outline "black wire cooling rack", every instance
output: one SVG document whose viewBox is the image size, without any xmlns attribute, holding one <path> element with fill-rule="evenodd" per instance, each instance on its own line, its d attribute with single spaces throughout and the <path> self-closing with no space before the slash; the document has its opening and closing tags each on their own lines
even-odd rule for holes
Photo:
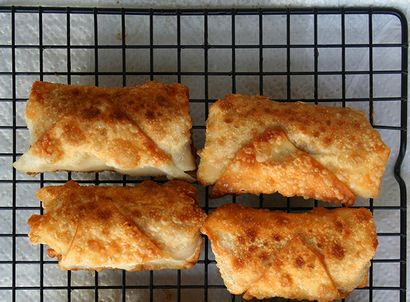
<svg viewBox="0 0 410 302">
<path fill-rule="evenodd" d="M 81 183 L 124 185 L 140 181 L 128 177 L 108 176 L 98 173 L 86 176 L 74 173 L 42 174 L 34 178 L 18 174 L 10 165 L 24 151 L 20 141 L 27 137 L 27 127 L 19 122 L 31 82 L 38 79 L 59 81 L 68 83 L 83 82 L 98 85 L 129 85 L 151 79 L 184 82 L 191 87 L 191 105 L 203 111 L 199 118 L 194 116 L 194 141 L 203 140 L 204 124 L 209 105 L 219 96 L 214 91 L 253 93 L 269 95 L 279 100 L 295 101 L 299 99 L 317 103 L 326 102 L 341 106 L 358 106 L 368 112 L 370 121 L 388 143 L 390 137 L 396 137 L 397 144 L 393 146 L 390 172 L 392 181 L 382 190 L 390 192 L 378 200 L 359 200 L 359 204 L 372 210 L 378 223 L 378 214 L 382 213 L 392 228 L 382 229 L 378 227 L 379 250 L 370 268 L 368 286 L 355 291 L 349 301 L 406 301 L 406 186 L 400 175 L 400 169 L 406 149 L 408 39 L 406 18 L 398 10 L 373 8 L 311 9 L 170 10 L 30 7 L 0 7 L 0 56 L 8 63 L 0 67 L 0 106 L 8 113 L 0 121 L 1 139 L 8 140 L 0 154 L 2 169 L 0 180 L 2 195 L 0 210 L 0 301 L 90 301 L 238 301 L 242 299 L 228 294 L 219 276 L 207 239 L 200 260 L 195 269 L 183 271 L 163 271 L 132 273 L 117 271 L 105 273 L 59 272 L 55 260 L 47 257 L 43 246 L 32 247 L 28 244 L 26 220 L 31 214 L 43 211 L 36 200 L 26 205 L 19 191 L 29 186 L 32 191 L 47 184 L 63 183 L 68 179 L 75 178 Z M 223 200 L 208 200 L 208 189 L 200 188 L 201 204 L 207 212 L 224 202 L 243 202 L 249 205 L 293 211 L 306 210 L 319 203 L 315 201 L 301 203 L 295 199 L 266 196 L 231 197 Z M 99 22 L 109 15 L 115 19 L 111 25 L 118 29 L 115 39 L 107 41 L 102 35 L 108 28 Z M 101 63 L 108 58 L 101 55 L 105 51 L 115 51 L 117 67 L 101 68 Z M 396 125 L 388 119 L 374 118 L 381 104 L 397 118 Z M 52 38 L 47 37 L 49 30 L 45 21 L 49 15 L 57 15 L 58 25 L 54 28 Z M 398 88 L 389 95 L 380 95 L 377 88 L 384 85 Z M 90 31 L 89 39 L 84 43 L 76 41 L 79 31 Z M 359 65 L 353 67 L 349 60 L 361 53 L 366 55 Z M 396 65 L 392 67 L 380 65 L 386 56 L 394 58 Z M 48 66 L 48 52 L 54 53 L 58 66 Z M 395 35 L 389 33 L 379 34 L 385 27 L 383 22 L 392 25 Z M 196 62 L 187 66 L 184 56 L 190 51 Z M 330 81 L 335 95 L 321 93 Z M 158 17 L 166 17 L 168 21 L 158 30 L 157 21 Z M 82 51 L 89 55 L 79 64 L 77 54 Z M 280 59 L 270 60 L 270 51 L 280 53 Z M 321 27 L 322 18 L 329 18 L 331 26 Z M 36 59 L 35 67 L 25 68 L 24 64 Z M 355 19 L 364 19 L 364 26 L 356 26 Z M 174 60 L 173 68 L 163 70 L 170 60 Z M 139 52 L 144 57 L 132 57 L 133 50 Z M 17 36 L 27 31 L 27 39 L 23 40 Z M 299 58 L 312 60 L 307 67 Z M 31 20 L 35 29 L 23 27 Z M 91 67 L 80 65 L 85 59 Z M 189 40 L 185 34 L 195 32 Z M 215 56 L 223 59 L 215 64 Z M 195 23 L 185 22 L 195 18 Z"/>
</svg>

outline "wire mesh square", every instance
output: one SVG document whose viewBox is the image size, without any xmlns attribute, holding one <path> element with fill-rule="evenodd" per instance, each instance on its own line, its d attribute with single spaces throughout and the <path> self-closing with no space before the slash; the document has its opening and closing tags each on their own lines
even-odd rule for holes
<svg viewBox="0 0 410 302">
<path fill-rule="evenodd" d="M 193 144 L 196 149 L 203 148 L 206 117 L 211 103 L 229 93 L 263 94 L 280 101 L 303 101 L 358 108 L 364 112 L 392 150 L 382 187 L 381 196 L 373 200 L 358 198 L 356 205 L 366 207 L 373 211 L 377 227 L 379 246 L 371 266 L 367 286 L 354 291 L 345 301 L 406 301 L 406 185 L 400 177 L 400 167 L 405 153 L 407 107 L 407 22 L 400 12 L 389 9 L 349 9 L 172 10 L 21 7 L 0 7 L 0 178 L 0 301 L 242 301 L 242 297 L 230 295 L 224 286 L 209 243 L 206 238 L 198 264 L 190 270 L 129 273 L 124 271 L 87 272 L 83 271 L 61 272 L 55 259 L 49 258 L 43 246 L 32 246 L 27 239 L 27 217 L 42 210 L 33 193 L 44 185 L 60 184 L 72 178 L 84 184 L 118 185 L 134 184 L 142 180 L 109 172 L 95 173 L 45 173 L 32 177 L 16 172 L 11 165 L 28 147 L 29 139 L 24 119 L 24 108 L 33 80 L 106 86 L 120 86 L 140 84 L 148 80 L 185 83 L 190 89 L 190 109 L 193 120 Z M 208 212 L 225 203 L 236 202 L 244 205 L 289 211 L 305 211 L 314 206 L 330 206 L 318 201 L 283 197 L 278 194 L 254 196 L 248 195 L 208 200 L 209 189 L 196 185 L 201 206 Z"/>
</svg>

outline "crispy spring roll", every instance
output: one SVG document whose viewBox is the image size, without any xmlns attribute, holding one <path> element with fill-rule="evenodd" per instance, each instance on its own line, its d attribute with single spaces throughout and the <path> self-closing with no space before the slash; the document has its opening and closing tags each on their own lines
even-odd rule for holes
<svg viewBox="0 0 410 302">
<path fill-rule="evenodd" d="M 228 204 L 217 209 L 209 215 L 201 231 L 210 239 L 213 252 L 225 284 L 232 294 L 243 294 L 245 299 L 279 297 L 294 299 L 318 300 L 323 302 L 344 298 L 357 287 L 362 287 L 366 285 L 371 258 L 375 255 L 378 242 L 371 212 L 362 208 L 341 208 L 330 210 L 317 208 L 310 212 L 301 214 L 269 211 L 265 209 L 250 209 L 237 204 Z"/>
<path fill-rule="evenodd" d="M 367 198 L 378 197 L 381 181 L 390 151 L 381 139 L 379 134 L 371 125 L 363 113 L 351 108 L 341 108 L 301 103 L 276 102 L 260 96 L 229 95 L 213 104 L 210 108 L 206 129 L 206 140 L 204 148 L 199 152 L 201 159 L 198 171 L 198 180 L 204 185 L 213 185 L 212 196 L 217 197 L 227 194 L 250 193 L 254 194 L 278 192 L 287 197 L 300 196 L 332 202 L 338 204 L 353 205 L 356 195 Z"/>
<path fill-rule="evenodd" d="M 192 267 L 198 260 L 202 243 L 200 228 L 204 221 L 206 214 L 197 206 L 196 189 L 190 184 L 176 180 L 159 185 L 151 181 L 146 181 L 135 187 L 124 187 L 82 186 L 73 181 L 69 181 L 65 185 L 45 187 L 37 191 L 37 198 L 42 199 L 45 215 L 33 215 L 28 222 L 30 227 L 29 238 L 33 244 L 43 243 L 49 246 L 48 254 L 52 257 L 57 256 L 61 270 L 99 270 L 111 268 L 132 271 L 166 269 L 180 269 Z"/>
<path fill-rule="evenodd" d="M 57 170 L 92 172 L 110 170 L 134 176 L 154 176 L 165 175 L 169 178 L 193 180 L 185 171 L 190 171 L 196 168 L 191 148 L 191 133 L 192 123 L 189 112 L 188 88 L 180 84 L 167 85 L 157 82 L 148 82 L 140 86 L 121 88 L 104 88 L 88 86 L 57 84 L 37 81 L 33 84 L 31 94 L 26 107 L 25 116 L 31 138 L 31 148 L 13 165 L 17 170 L 31 174 Z"/>
</svg>

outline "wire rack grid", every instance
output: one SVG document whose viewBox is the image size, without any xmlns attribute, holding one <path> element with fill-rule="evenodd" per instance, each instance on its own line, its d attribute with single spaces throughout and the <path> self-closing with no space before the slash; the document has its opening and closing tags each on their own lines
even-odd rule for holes
<svg viewBox="0 0 410 302">
<path fill-rule="evenodd" d="M 200 260 L 192 270 L 130 273 L 124 271 L 84 272 L 60 272 L 55 261 L 47 257 L 44 246 L 32 246 L 28 243 L 26 220 L 31 214 L 43 211 L 34 196 L 35 190 L 46 185 L 63 183 L 68 179 L 75 179 L 81 183 L 123 185 L 136 183 L 141 180 L 106 172 L 93 174 L 75 173 L 45 173 L 33 178 L 16 172 L 10 164 L 28 147 L 28 135 L 23 116 L 24 107 L 33 80 L 116 86 L 134 85 L 149 80 L 186 83 L 191 89 L 190 107 L 193 118 L 193 139 L 196 148 L 202 148 L 204 139 L 204 126 L 209 106 L 219 97 L 231 92 L 268 95 L 277 100 L 303 101 L 359 108 L 367 112 L 372 125 L 379 130 L 392 151 L 380 198 L 373 200 L 358 199 L 357 205 L 369 208 L 373 212 L 378 226 L 379 248 L 370 268 L 368 286 L 353 292 L 345 301 L 406 301 L 406 189 L 400 171 L 406 148 L 407 114 L 407 21 L 400 12 L 389 9 L 363 8 L 323 9 L 192 10 L 114 9 L 90 8 L 0 7 L 0 130 L 1 142 L 0 149 L 0 301 L 239 301 L 243 298 L 228 294 L 219 275 L 209 243 L 206 239 Z M 270 195 L 229 197 L 215 200 L 208 200 L 208 189 L 198 187 L 201 205 L 208 212 L 227 202 L 292 211 L 306 210 L 323 203 Z"/>
</svg>

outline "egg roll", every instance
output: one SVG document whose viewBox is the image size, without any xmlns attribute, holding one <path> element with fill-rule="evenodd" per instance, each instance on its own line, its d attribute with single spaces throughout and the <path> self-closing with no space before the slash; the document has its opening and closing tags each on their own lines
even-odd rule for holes
<svg viewBox="0 0 410 302">
<path fill-rule="evenodd" d="M 208 186 L 213 185 L 211 197 L 219 197 L 226 194 L 259 193 L 271 194 L 277 192 L 287 197 L 298 196 L 326 201 L 336 204 L 344 204 L 348 206 L 354 204 L 356 197 L 375 198 L 379 195 L 381 181 L 390 152 L 389 148 L 382 141 L 380 135 L 370 124 L 364 113 L 352 108 L 343 108 L 310 104 L 299 102 L 276 102 L 262 96 L 250 96 L 233 94 L 215 102 L 210 108 L 206 126 L 206 139 L 204 148 L 199 152 L 200 160 L 197 176 L 200 183 Z"/>
<path fill-rule="evenodd" d="M 30 227 L 29 238 L 32 244 L 48 244 L 48 256 L 57 257 L 61 270 L 86 270 L 123 269 L 129 271 L 168 269 L 183 269 L 192 267 L 198 260 L 202 243 L 200 229 L 206 216 L 198 205 L 195 187 L 183 181 L 173 180 L 161 185 L 149 180 L 134 187 L 104 186 L 81 186 L 72 180 L 61 186 L 48 186 L 37 191 L 36 195 L 42 202 L 45 214 L 31 216 L 28 221 Z"/>
<path fill-rule="evenodd" d="M 17 170 L 30 174 L 35 174 L 40 172 L 67 171 L 95 172 L 109 170 L 133 176 L 156 176 L 165 175 L 170 179 L 175 178 L 193 181 L 192 177 L 184 172 L 196 169 L 195 161 L 191 148 L 191 133 L 192 123 L 189 113 L 188 88 L 181 84 L 164 84 L 157 82 L 148 82 L 139 86 L 120 88 L 104 88 L 91 86 L 69 85 L 36 81 L 33 85 L 25 112 L 25 117 L 30 135 L 31 147 L 13 164 Z"/>
<path fill-rule="evenodd" d="M 363 208 L 340 208 L 329 210 L 322 208 L 316 208 L 306 213 L 293 213 L 247 208 L 237 204 L 227 204 L 213 211 L 207 218 L 201 232 L 209 237 L 218 268 L 229 292 L 236 295 L 243 294 L 244 299 L 279 297 L 302 300 L 314 300 L 325 302 L 344 298 L 356 288 L 366 286 L 370 261 L 374 255 L 378 244 L 375 226 L 370 211 Z"/>
</svg>

